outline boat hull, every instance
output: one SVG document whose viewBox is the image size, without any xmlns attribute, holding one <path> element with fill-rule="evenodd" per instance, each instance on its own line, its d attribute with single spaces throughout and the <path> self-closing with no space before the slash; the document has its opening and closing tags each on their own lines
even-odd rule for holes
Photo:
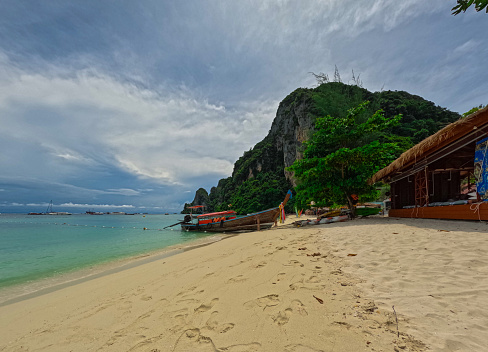
<svg viewBox="0 0 488 352">
<path fill-rule="evenodd" d="M 264 211 L 246 215 L 244 216 L 214 223 L 203 224 L 183 223 L 181 225 L 182 230 L 187 231 L 200 231 L 219 232 L 242 231 L 252 231 L 269 228 L 274 224 L 279 215 L 279 208 L 273 208 Z"/>
</svg>

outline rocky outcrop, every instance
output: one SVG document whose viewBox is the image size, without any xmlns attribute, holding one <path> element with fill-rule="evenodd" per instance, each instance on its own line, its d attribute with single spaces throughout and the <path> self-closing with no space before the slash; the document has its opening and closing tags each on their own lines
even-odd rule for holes
<svg viewBox="0 0 488 352">
<path fill-rule="evenodd" d="M 197 205 L 209 206 L 209 196 L 207 192 L 204 188 L 201 188 L 196 191 L 195 197 L 192 203 L 192 204 Z"/>
<path fill-rule="evenodd" d="M 310 113 L 312 101 L 309 95 L 304 93 L 301 88 L 293 93 L 279 105 L 276 116 L 272 124 L 269 134 L 274 141 L 274 147 L 283 154 L 283 158 L 282 163 L 284 170 L 285 177 L 293 183 L 292 173 L 285 169 L 293 164 L 295 160 L 303 158 L 303 142 L 309 139 L 314 130 L 315 117 Z"/>
<path fill-rule="evenodd" d="M 239 184 L 249 179 L 254 177 L 261 172 L 271 172 L 284 175 L 289 182 L 293 185 L 292 173 L 285 169 L 293 164 L 295 160 L 302 158 L 303 154 L 303 142 L 309 139 L 313 131 L 316 117 L 311 112 L 313 103 L 312 96 L 309 89 L 299 88 L 288 96 L 280 103 L 274 120 L 267 136 L 251 150 L 245 153 L 235 164 L 232 176 L 235 181 Z"/>
<path fill-rule="evenodd" d="M 190 204 L 186 203 L 182 212 L 180 213 L 185 214 L 192 212 L 187 208 L 190 206 L 198 205 L 202 205 L 206 207 L 207 209 L 210 206 L 209 195 L 205 189 L 203 188 L 199 188 L 196 192 L 194 199 Z"/>
</svg>

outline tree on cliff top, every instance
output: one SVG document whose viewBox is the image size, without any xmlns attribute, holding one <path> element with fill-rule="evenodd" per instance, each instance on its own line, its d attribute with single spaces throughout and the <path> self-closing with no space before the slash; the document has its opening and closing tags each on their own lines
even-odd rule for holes
<svg viewBox="0 0 488 352">
<path fill-rule="evenodd" d="M 369 118 L 363 117 L 368 102 L 364 102 L 355 108 L 350 109 L 346 117 L 338 118 L 327 116 L 316 120 L 316 131 L 310 141 L 306 143 L 304 158 L 296 161 L 288 170 L 294 171 L 297 182 L 297 201 L 301 206 L 305 207 L 313 201 L 319 206 L 329 206 L 335 204 L 348 206 L 354 217 L 355 213 L 353 194 L 362 197 L 371 197 L 376 193 L 375 188 L 367 183 L 368 179 L 375 173 L 392 162 L 401 151 L 396 143 L 381 143 L 375 139 L 379 133 L 398 124 L 402 116 L 397 115 L 387 120 L 380 109 Z"/>
</svg>

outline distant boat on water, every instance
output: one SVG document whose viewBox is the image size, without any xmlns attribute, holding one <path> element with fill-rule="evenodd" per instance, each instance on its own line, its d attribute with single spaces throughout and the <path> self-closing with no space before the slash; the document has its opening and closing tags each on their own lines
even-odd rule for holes
<svg viewBox="0 0 488 352">
<path fill-rule="evenodd" d="M 92 215 L 101 215 L 105 214 L 102 212 L 98 212 L 89 210 L 85 212 L 87 213 L 85 214 Z"/>
<path fill-rule="evenodd" d="M 33 212 L 27 214 L 29 215 L 72 215 L 71 213 L 67 212 L 57 212 L 53 211 L 53 204 L 52 200 L 51 200 L 45 213 L 39 213 Z"/>
</svg>

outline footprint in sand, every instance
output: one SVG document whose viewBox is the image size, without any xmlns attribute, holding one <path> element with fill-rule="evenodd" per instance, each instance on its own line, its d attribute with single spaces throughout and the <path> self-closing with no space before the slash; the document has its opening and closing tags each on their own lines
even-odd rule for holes
<svg viewBox="0 0 488 352">
<path fill-rule="evenodd" d="M 309 315 L 305 308 L 305 305 L 299 300 L 293 300 L 291 303 L 290 308 L 294 309 L 293 310 L 293 312 L 297 313 L 303 316 Z"/>
<path fill-rule="evenodd" d="M 199 329 L 189 329 L 183 332 L 183 333 L 178 339 L 172 352 L 187 352 L 191 351 L 202 352 L 218 352 L 212 340 L 208 337 L 201 335 Z"/>
<path fill-rule="evenodd" d="M 276 277 L 275 281 L 280 281 L 284 279 L 286 275 L 286 273 L 282 272 L 280 273 L 278 273 Z"/>
<path fill-rule="evenodd" d="M 196 287 L 191 287 L 186 290 L 182 291 L 181 291 L 176 295 L 178 296 L 187 296 L 189 292 L 193 291 Z"/>
<path fill-rule="evenodd" d="M 235 324 L 231 323 L 227 323 L 221 325 L 217 319 L 218 311 L 213 311 L 215 312 L 212 312 L 211 316 L 207 321 L 205 325 L 205 328 L 210 329 L 208 330 L 216 331 L 220 333 L 225 333 L 232 329 L 234 329 L 233 328 Z"/>
<path fill-rule="evenodd" d="M 300 262 L 296 260 L 291 260 L 286 264 L 283 265 L 287 266 L 291 266 L 298 267 L 298 266 L 302 267 L 305 265 Z"/>
<path fill-rule="evenodd" d="M 293 345 L 289 345 L 285 346 L 285 348 L 284 352 L 324 352 L 324 350 L 320 350 L 312 348 L 311 347 L 299 344 L 295 344 Z"/>
<path fill-rule="evenodd" d="M 348 331 L 352 326 L 352 325 L 348 323 L 340 321 L 336 321 L 331 324 L 332 325 L 334 325 L 346 328 Z"/>
<path fill-rule="evenodd" d="M 189 329 L 184 332 L 178 339 L 172 352 L 219 352 L 258 352 L 262 346 L 258 343 L 254 342 L 255 343 L 246 344 L 232 345 L 227 347 L 217 348 L 211 338 L 206 336 L 202 335 L 199 329 Z"/>
<path fill-rule="evenodd" d="M 289 285 L 290 290 L 296 290 L 303 289 L 315 291 L 319 290 L 323 290 L 326 286 L 327 285 L 321 284 L 320 285 L 320 281 L 316 282 L 317 283 L 313 282 L 306 281 L 305 283 L 303 279 L 300 280 L 295 282 Z"/>
<path fill-rule="evenodd" d="M 266 261 L 262 261 L 256 265 L 256 268 L 260 268 L 264 267 L 267 263 Z"/>
<path fill-rule="evenodd" d="M 151 316 L 155 311 L 155 309 L 153 309 L 145 313 L 138 317 L 138 321 L 139 320 L 145 319 Z"/>
<path fill-rule="evenodd" d="M 219 327 L 219 329 L 217 331 L 222 334 L 227 332 L 234 328 L 235 324 L 231 323 L 226 323 Z"/>
<path fill-rule="evenodd" d="M 187 298 L 189 299 L 182 299 L 177 301 L 176 303 L 179 304 L 194 304 L 199 302 L 198 300 L 191 298 Z"/>
<path fill-rule="evenodd" d="M 174 322 L 175 320 L 175 325 L 169 329 L 169 330 L 173 332 L 177 332 L 182 330 L 189 325 L 188 316 L 188 311 L 187 309 L 183 309 L 177 312 L 180 313 L 174 316 L 173 315 Z"/>
<path fill-rule="evenodd" d="M 248 257 L 243 260 L 240 260 L 238 263 L 228 266 L 232 268 L 233 267 L 238 266 L 245 263 L 250 261 L 254 259 L 253 257 Z"/>
<path fill-rule="evenodd" d="M 273 320 L 276 324 L 280 326 L 285 324 L 288 323 L 292 313 L 292 309 L 290 308 L 288 308 L 283 311 L 278 312 L 278 314 L 274 316 L 273 315 Z"/>
<path fill-rule="evenodd" d="M 280 326 L 288 323 L 292 315 L 292 313 L 299 314 L 303 316 L 309 315 L 308 314 L 308 313 L 305 308 L 305 307 L 301 301 L 297 300 L 293 300 L 288 308 L 287 307 L 284 311 L 280 311 L 279 313 L 272 317 L 274 322 L 278 325 Z"/>
<path fill-rule="evenodd" d="M 205 312 L 211 309 L 217 303 L 219 299 L 217 298 L 213 298 L 210 303 L 206 304 L 202 304 L 194 310 L 194 311 L 198 313 Z"/>
<path fill-rule="evenodd" d="M 307 283 L 318 283 L 322 281 L 316 276 L 312 276 L 310 277 L 306 280 L 304 281 Z"/>
<path fill-rule="evenodd" d="M 227 284 L 234 283 L 244 282 L 245 281 L 249 279 L 247 278 L 242 275 L 238 275 L 238 276 L 231 278 L 226 281 Z"/>
<path fill-rule="evenodd" d="M 213 312 L 212 312 L 210 317 L 207 321 L 205 325 L 205 327 L 211 330 L 215 330 L 218 326 L 219 324 L 216 318 L 219 312 L 215 311 Z"/>
<path fill-rule="evenodd" d="M 280 301 L 278 294 L 269 294 L 271 295 L 264 296 L 244 303 L 244 307 L 247 309 L 252 309 L 256 307 L 262 307 L 264 311 L 268 306 L 269 307 L 275 306 L 281 303 L 281 299 Z"/>
<path fill-rule="evenodd" d="M 255 343 L 234 345 L 222 348 L 218 351 L 227 352 L 257 352 L 261 350 L 261 346 L 259 343 L 255 342 L 253 342 Z"/>
</svg>

